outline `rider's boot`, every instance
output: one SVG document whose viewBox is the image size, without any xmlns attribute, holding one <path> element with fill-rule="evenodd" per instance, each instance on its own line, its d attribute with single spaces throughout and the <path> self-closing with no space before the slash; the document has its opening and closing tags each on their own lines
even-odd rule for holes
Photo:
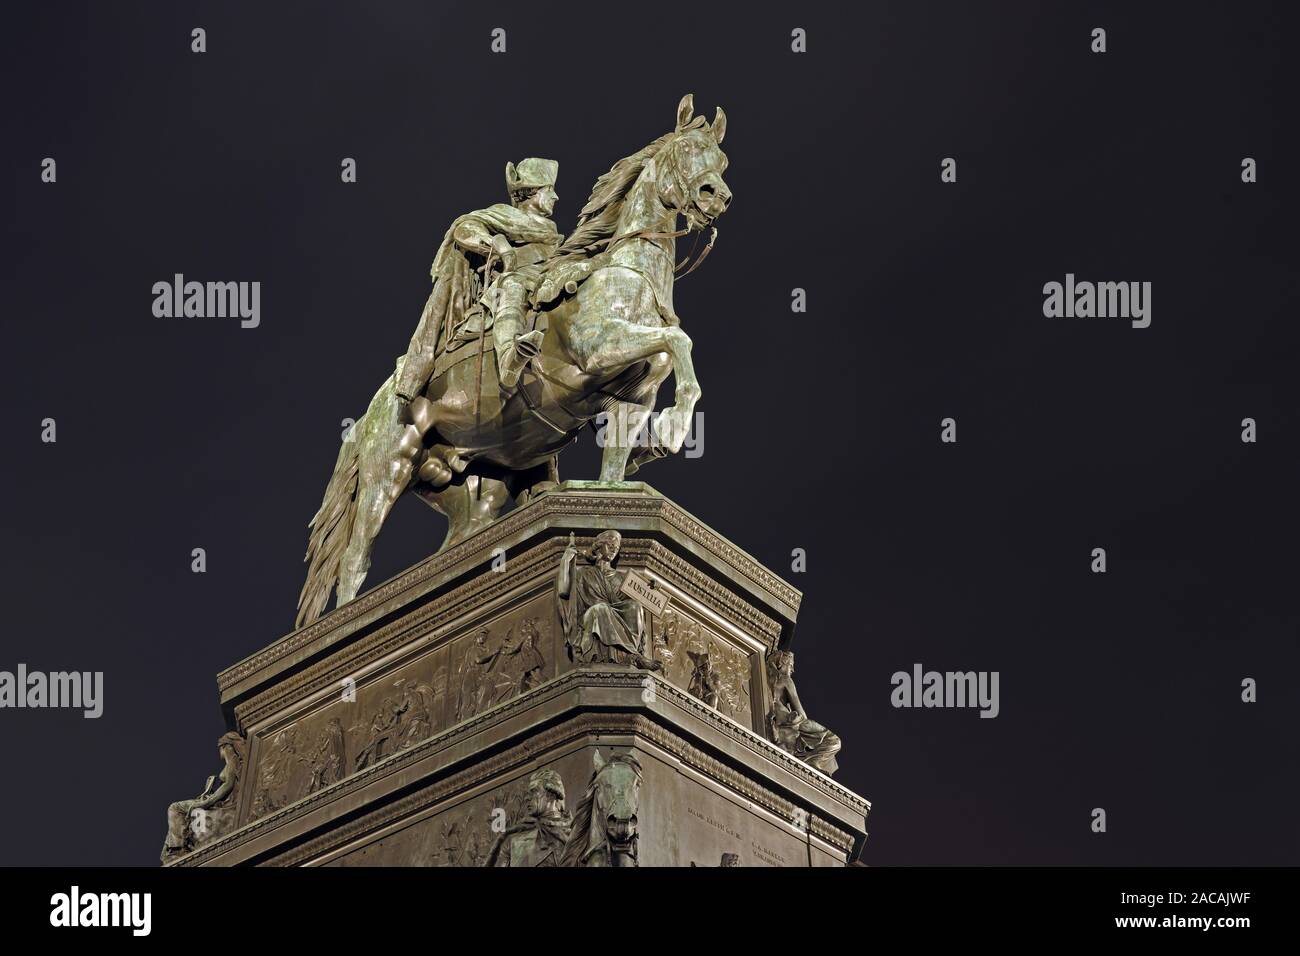
<svg viewBox="0 0 1300 956">
<path fill-rule="evenodd" d="M 539 353 L 543 338 L 543 332 L 536 330 L 520 336 L 517 331 L 523 326 L 523 312 L 517 308 L 505 307 L 494 318 L 493 331 L 499 382 L 504 389 L 513 389 L 530 360 Z"/>
</svg>

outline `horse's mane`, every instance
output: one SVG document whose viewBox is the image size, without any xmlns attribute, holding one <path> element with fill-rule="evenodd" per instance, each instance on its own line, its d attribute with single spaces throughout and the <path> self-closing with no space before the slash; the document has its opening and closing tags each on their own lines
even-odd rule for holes
<svg viewBox="0 0 1300 956">
<path fill-rule="evenodd" d="M 600 240 L 612 237 L 628 193 L 643 171 L 647 163 L 677 134 L 676 130 L 663 135 L 641 150 L 616 162 L 608 172 L 598 178 L 587 202 L 581 211 L 575 228 L 557 251 L 557 256 L 589 255 L 588 247 Z"/>
<path fill-rule="evenodd" d="M 582 865 L 582 859 L 588 848 L 588 841 L 591 827 L 597 778 L 613 763 L 620 762 L 632 767 L 639 781 L 642 774 L 641 764 L 632 752 L 613 754 L 600 770 L 595 771 L 584 795 L 573 815 L 571 832 L 561 857 L 560 867 L 577 867 Z"/>
<path fill-rule="evenodd" d="M 573 816 L 572 827 L 570 837 L 565 846 L 559 863 L 560 867 L 581 867 L 581 858 L 587 847 L 592 818 L 595 790 L 594 784 L 588 787 Z"/>
</svg>

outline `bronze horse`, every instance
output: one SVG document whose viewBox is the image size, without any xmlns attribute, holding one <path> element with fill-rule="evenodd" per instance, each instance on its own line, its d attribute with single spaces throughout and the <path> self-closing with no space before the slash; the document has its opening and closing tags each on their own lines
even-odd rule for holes
<svg viewBox="0 0 1300 956">
<path fill-rule="evenodd" d="M 575 229 L 560 248 L 556 263 L 591 263 L 581 282 L 568 281 L 555 300 L 542 302 L 536 326 L 545 332 L 540 349 L 514 390 L 499 387 L 492 348 L 473 347 L 474 356 L 437 369 L 424 392 L 403 411 L 395 394 L 396 371 L 380 388 L 340 450 L 322 505 L 310 523 L 308 577 L 299 600 L 298 627 L 319 618 L 336 583 L 339 606 L 356 597 L 368 570 L 373 542 L 396 500 L 410 490 L 450 520 L 444 549 L 491 524 L 511 496 L 526 498 L 555 485 L 555 456 L 600 414 L 626 426 L 606 429 L 600 479 L 618 482 L 644 461 L 681 450 L 702 392 L 691 359 L 692 344 L 672 307 L 677 238 L 707 228 L 726 210 L 732 196 L 722 177 L 728 162 L 721 148 L 727 117 L 719 108 L 712 123 L 695 116 L 690 95 L 679 103 L 675 129 L 615 165 L 597 181 Z M 676 385 L 673 404 L 653 416 L 657 389 L 672 372 Z M 648 424 L 654 441 L 646 448 L 637 434 Z"/>
</svg>

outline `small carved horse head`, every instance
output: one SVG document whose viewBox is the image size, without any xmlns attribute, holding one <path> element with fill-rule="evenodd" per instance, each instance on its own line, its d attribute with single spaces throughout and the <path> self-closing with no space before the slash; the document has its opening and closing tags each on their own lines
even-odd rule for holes
<svg viewBox="0 0 1300 956">
<path fill-rule="evenodd" d="M 631 752 L 612 755 L 608 761 L 603 760 L 598 750 L 593 755 L 594 773 L 590 784 L 575 812 L 572 832 L 563 855 L 563 866 L 616 867 L 637 867 L 637 814 L 642 773 L 640 764 Z"/>
</svg>

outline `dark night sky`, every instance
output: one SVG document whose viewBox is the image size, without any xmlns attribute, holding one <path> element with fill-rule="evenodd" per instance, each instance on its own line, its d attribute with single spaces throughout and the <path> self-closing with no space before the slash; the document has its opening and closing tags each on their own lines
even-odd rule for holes
<svg viewBox="0 0 1300 956">
<path fill-rule="evenodd" d="M 669 129 L 681 94 L 727 109 L 732 203 L 709 261 L 675 292 L 704 386 L 705 455 L 653 464 L 639 476 L 803 589 L 796 680 L 810 713 L 845 739 L 838 779 L 874 802 L 865 860 L 885 864 L 1297 864 L 1297 506 L 1295 136 L 1294 24 L 1265 5 L 961 3 L 735 5 L 386 3 L 30 4 L 4 13 L 6 214 L 3 521 L 0 669 L 104 670 L 106 715 L 0 710 L 0 863 L 153 864 L 170 801 L 194 794 L 219 766 L 216 672 L 281 636 L 292 623 L 306 529 L 334 462 L 343 417 L 358 416 L 408 341 L 427 293 L 429 258 L 453 216 L 504 199 L 503 163 L 534 154 L 560 160 L 558 223 L 567 231 L 597 174 Z M 924 667 L 1000 671 L 1001 715 L 891 708 L 891 673 Z M 1153 323 L 1043 317 L 1041 286 L 1070 272 L 1083 279 L 1152 281 Z M 192 279 L 262 282 L 262 323 L 153 317 L 151 285 L 179 271 Z M 424 558 L 443 539 L 443 520 L 413 498 L 399 504 L 377 547 L 371 585 Z M 598 455 L 589 436 L 561 461 L 562 477 L 595 477 Z M 488 52 L 492 27 L 508 29 L 508 54 Z M 1088 52 L 1092 27 L 1107 28 L 1109 53 Z M 339 183 L 342 157 L 358 159 L 359 183 Z M 808 29 L 809 53 L 789 52 L 792 27 Z M 1241 678 L 1259 680 L 1259 703 L 1240 702 Z M 208 53 L 190 53 L 191 27 L 207 28 Z M 938 441 L 943 417 L 957 418 L 958 444 Z M 940 183 L 939 161 L 957 158 L 959 182 Z M 807 289 L 808 314 L 790 313 L 791 288 Z M 1242 157 L 1258 160 L 1259 183 L 1240 182 Z M 58 184 L 38 180 L 43 157 L 58 160 Z M 789 574 L 793 547 L 808 550 L 808 572 Z M 1108 573 L 1089 572 L 1092 548 L 1107 548 Z M 207 549 L 208 573 L 190 573 L 191 548 Z M 1238 440 L 1245 416 L 1258 420 L 1258 444 Z M 1090 832 L 1091 808 L 1107 809 L 1108 833 Z M 58 444 L 40 443 L 44 417 L 57 419 Z"/>
</svg>

